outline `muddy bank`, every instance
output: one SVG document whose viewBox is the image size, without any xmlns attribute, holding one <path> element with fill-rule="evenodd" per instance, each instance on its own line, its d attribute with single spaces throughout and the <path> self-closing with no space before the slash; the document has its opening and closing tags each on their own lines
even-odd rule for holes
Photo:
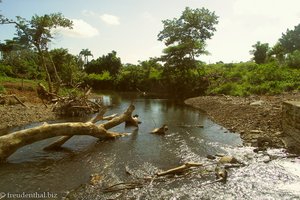
<svg viewBox="0 0 300 200">
<path fill-rule="evenodd" d="M 4 134 L 4 130 L 8 128 L 18 126 L 25 125 L 32 122 L 37 122 L 56 119 L 55 118 L 55 114 L 51 111 L 51 108 L 47 108 L 42 104 L 36 104 L 38 103 L 33 104 L 26 102 L 24 103 L 29 107 L 27 108 L 19 104 L 13 105 L 0 105 L 0 135 Z"/>
<path fill-rule="evenodd" d="M 204 96 L 187 99 L 185 103 L 191 106 L 204 111 L 217 123 L 223 126 L 230 131 L 240 133 L 245 145 L 250 146 L 257 146 L 257 138 L 265 138 L 270 139 L 272 144 L 269 146 L 278 147 L 284 147 L 282 140 L 283 135 L 281 114 L 282 116 L 282 101 L 300 100 L 300 93 L 296 94 L 286 94 L 275 96 L 253 96 L 245 98 L 241 97 L 221 96 Z"/>
</svg>

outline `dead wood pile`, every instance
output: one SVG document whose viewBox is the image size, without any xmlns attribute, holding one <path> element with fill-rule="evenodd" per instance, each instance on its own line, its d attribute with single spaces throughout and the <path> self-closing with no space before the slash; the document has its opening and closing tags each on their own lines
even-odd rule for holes
<svg viewBox="0 0 300 200">
<path fill-rule="evenodd" d="M 40 99 L 41 99 L 45 106 L 46 106 L 47 103 L 54 103 L 53 108 L 53 110 L 57 115 L 67 117 L 72 117 L 85 116 L 94 113 L 98 112 L 103 106 L 103 101 L 101 97 L 98 98 L 90 101 L 89 96 L 91 93 L 91 88 L 87 89 L 84 93 L 80 95 L 76 93 L 72 93 L 65 97 L 62 97 L 54 93 L 48 92 L 45 86 L 44 86 L 40 83 L 39 83 L 37 88 L 37 92 Z"/>
</svg>

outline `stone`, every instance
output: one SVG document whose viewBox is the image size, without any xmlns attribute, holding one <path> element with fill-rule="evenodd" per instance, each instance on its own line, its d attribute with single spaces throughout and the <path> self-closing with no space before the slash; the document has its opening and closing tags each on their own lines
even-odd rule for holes
<svg viewBox="0 0 300 200">
<path fill-rule="evenodd" d="M 287 148 L 292 150 L 297 153 L 300 153 L 300 123 L 299 119 L 300 113 L 300 101 L 285 101 L 287 102 L 283 102 L 282 113 L 282 125 L 284 137 L 283 140 Z"/>
<path fill-rule="evenodd" d="M 256 101 L 249 104 L 252 106 L 260 106 L 264 104 L 264 101 L 260 100 L 258 101 Z"/>
<path fill-rule="evenodd" d="M 238 161 L 235 157 L 231 156 L 224 156 L 220 158 L 219 163 L 225 164 L 226 163 L 238 163 Z"/>
</svg>

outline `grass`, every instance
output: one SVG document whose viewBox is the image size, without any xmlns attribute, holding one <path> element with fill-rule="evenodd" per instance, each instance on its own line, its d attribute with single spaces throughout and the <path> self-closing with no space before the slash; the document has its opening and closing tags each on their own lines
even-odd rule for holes
<svg viewBox="0 0 300 200">
<path fill-rule="evenodd" d="M 237 96 L 247 96 L 253 94 L 261 95 L 266 94 L 272 95 L 292 91 L 299 91 L 300 85 L 300 69 L 296 69 L 286 66 L 281 66 L 275 63 L 270 63 L 258 65 L 254 63 L 248 62 L 249 63 L 225 64 L 211 65 L 206 68 L 206 72 L 210 78 L 210 83 L 209 87 L 207 91 L 208 94 L 223 94 Z"/>
<path fill-rule="evenodd" d="M 4 76 L 0 76 L 0 93 L 4 93 L 8 91 L 9 92 L 14 93 L 16 90 L 25 91 L 35 92 L 37 87 L 38 83 L 42 83 L 43 85 L 47 87 L 48 85 L 46 81 L 44 80 L 32 80 L 16 78 L 8 77 Z M 71 94 L 79 94 L 81 93 L 77 90 L 78 89 L 61 87 L 60 90 L 59 95 L 64 96 Z"/>
</svg>

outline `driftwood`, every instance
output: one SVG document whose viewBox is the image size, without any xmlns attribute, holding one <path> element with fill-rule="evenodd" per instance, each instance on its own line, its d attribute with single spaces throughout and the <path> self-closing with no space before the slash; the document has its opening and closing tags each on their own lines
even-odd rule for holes
<svg viewBox="0 0 300 200">
<path fill-rule="evenodd" d="M 7 99 L 12 98 L 16 100 L 18 103 L 27 108 L 29 108 L 15 95 L 1 95 L 0 93 L 0 102 L 4 102 L 5 104 L 6 100 Z"/>
<path fill-rule="evenodd" d="M 97 138 L 115 138 L 127 134 L 111 132 L 107 130 L 122 123 L 131 118 L 132 112 L 134 111 L 135 107 L 131 104 L 125 112 L 119 116 L 117 116 L 110 120 L 102 124 L 98 125 L 95 124 L 96 120 L 89 121 L 84 123 L 83 122 L 65 123 L 49 124 L 45 123 L 40 126 L 19 131 L 14 132 L 0 137 L 0 162 L 4 162 L 7 158 L 20 148 L 38 141 L 58 136 L 65 136 L 70 137 L 74 135 L 89 135 L 93 136 Z M 65 143 L 62 141 L 61 145 Z"/>
<path fill-rule="evenodd" d="M 178 167 L 173 168 L 162 172 L 157 173 L 157 176 L 162 176 L 171 174 L 175 175 L 173 174 L 178 174 L 182 173 L 188 169 L 192 167 L 196 167 L 203 166 L 203 164 L 202 163 L 198 163 L 188 162 L 189 163 L 185 163 L 185 164 Z"/>
<path fill-rule="evenodd" d="M 138 123 L 139 124 L 142 122 L 138 120 L 138 115 L 137 114 L 135 115 L 131 118 L 126 121 L 125 122 L 125 126 L 133 126 L 138 127 Z"/>
<path fill-rule="evenodd" d="M 43 149 L 45 150 L 55 150 L 60 149 L 62 145 L 70 139 L 72 138 L 72 134 L 71 136 L 64 136 L 60 138 L 48 146 Z M 106 107 L 103 107 L 96 116 L 90 119 L 87 123 L 89 122 L 91 123 L 95 123 L 101 120 L 113 120 L 116 116 L 116 114 L 115 114 L 108 116 L 104 117 L 103 115 L 104 115 L 106 111 Z M 130 114 L 125 120 L 125 121 L 131 118 L 132 118 Z"/>
<path fill-rule="evenodd" d="M 47 91 L 46 87 L 40 83 L 39 83 L 37 87 L 37 92 L 39 97 L 42 101 L 45 106 L 47 107 L 46 103 L 54 103 L 52 111 L 53 110 L 57 115 L 70 117 L 79 116 L 86 116 L 84 115 L 95 113 L 99 111 L 103 106 L 102 102 L 102 98 L 101 98 L 96 101 L 92 101 L 88 99 L 88 97 L 91 93 L 91 88 L 87 88 L 82 95 L 73 94 L 69 94 L 68 96 L 63 97 L 51 92 Z"/>
<path fill-rule="evenodd" d="M 227 170 L 223 167 L 217 166 L 215 169 L 216 180 L 219 181 L 223 182 L 224 183 L 228 182 L 227 181 L 228 174 Z"/>
<path fill-rule="evenodd" d="M 144 187 L 144 183 L 140 182 L 126 182 L 128 183 L 123 182 L 125 183 L 118 183 L 114 185 L 108 187 L 102 190 L 103 193 L 113 192 L 117 192 L 119 191 L 133 189 L 140 188 Z"/>
<path fill-rule="evenodd" d="M 54 102 L 61 98 L 60 96 L 54 93 L 47 91 L 46 87 L 41 83 L 38 83 L 37 90 L 38 97 L 41 99 L 44 104 L 45 104 L 45 100 L 47 102 Z"/>
<path fill-rule="evenodd" d="M 165 123 L 162 127 L 153 129 L 151 132 L 153 134 L 161 134 L 159 135 L 164 134 L 165 134 L 168 129 L 168 127 Z"/>
<path fill-rule="evenodd" d="M 152 185 L 153 182 L 165 182 L 170 179 L 179 179 L 186 175 L 190 175 L 193 173 L 190 173 L 189 169 L 195 169 L 195 168 L 208 166 L 213 164 L 210 164 L 204 165 L 201 163 L 188 162 L 180 166 L 161 172 L 155 174 L 155 175 L 151 176 L 141 177 L 137 177 L 137 179 L 134 179 L 130 182 L 122 182 L 114 184 L 108 187 L 102 189 L 103 194 L 104 193 L 113 192 L 119 192 L 123 190 L 126 190 L 140 188 L 147 186 Z M 217 178 L 216 180 L 210 181 L 202 184 L 202 186 L 204 186 L 218 182 L 221 182 L 226 183 L 227 177 L 227 172 L 224 168 L 220 167 L 216 167 L 215 174 Z M 132 176 L 132 172 L 127 168 L 129 167 L 125 167 L 126 173 Z M 177 175 L 179 174 L 183 176 L 167 176 L 170 175 Z"/>
<path fill-rule="evenodd" d="M 81 95 L 77 95 L 71 94 L 69 96 L 57 99 L 57 100 L 53 107 L 53 111 L 57 114 L 61 116 L 72 116 L 70 117 L 79 116 L 84 116 L 88 114 L 97 113 L 103 106 L 102 102 L 103 103 L 102 99 L 97 101 L 92 101 L 88 99 L 88 97 L 91 93 L 91 89 L 88 89 L 85 93 Z"/>
</svg>

